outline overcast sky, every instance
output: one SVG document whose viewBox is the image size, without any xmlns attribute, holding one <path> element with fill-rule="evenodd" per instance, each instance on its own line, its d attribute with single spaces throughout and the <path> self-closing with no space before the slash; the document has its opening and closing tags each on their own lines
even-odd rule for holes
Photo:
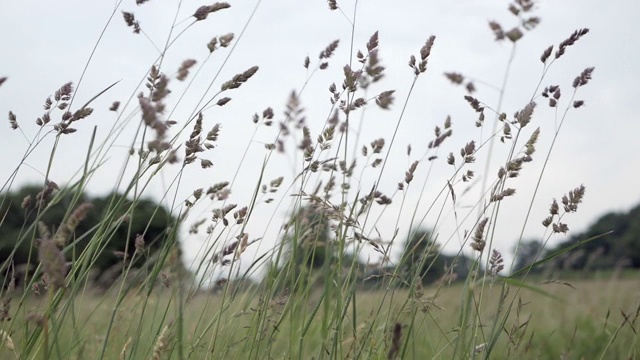
<svg viewBox="0 0 640 360">
<path fill-rule="evenodd" d="M 507 184 L 518 192 L 502 204 L 494 246 L 508 254 L 518 237 L 551 140 L 571 96 L 573 79 L 588 67 L 595 67 L 591 83 L 579 89 L 576 99 L 585 100 L 585 107 L 569 111 L 547 166 L 524 235 L 536 239 L 546 234 L 540 223 L 547 213 L 550 202 L 583 183 L 588 191 L 577 213 L 565 217 L 572 234 L 582 230 L 605 212 L 626 210 L 640 201 L 640 170 L 635 156 L 640 129 L 637 82 L 640 77 L 640 47 L 635 35 L 640 3 L 636 1 L 567 0 L 563 1 L 539 1 L 533 14 L 541 19 L 539 26 L 518 41 L 501 110 L 510 116 L 531 100 L 544 68 L 538 57 L 547 46 L 559 44 L 575 30 L 586 27 L 592 30 L 551 67 L 540 86 L 561 85 L 562 95 L 558 109 L 550 109 L 537 92 L 538 105 L 526 136 L 538 125 L 542 132 L 533 163 L 526 164 L 520 177 Z M 465 184 L 456 185 L 459 232 L 455 231 L 455 217 L 450 198 L 434 200 L 453 172 L 446 162 L 446 153 L 457 152 L 469 140 L 485 141 L 494 121 L 489 111 L 484 129 L 474 127 L 477 116 L 464 100 L 465 89 L 451 85 L 442 73 L 455 71 L 477 79 L 475 96 L 494 109 L 511 50 L 509 41 L 496 42 L 487 22 L 495 19 L 507 30 L 517 25 L 516 18 L 507 11 L 508 1 L 362 1 L 358 2 L 353 50 L 364 49 L 369 36 L 379 30 L 380 58 L 387 70 L 385 78 L 371 89 L 369 97 L 383 90 L 396 89 L 394 106 L 387 112 L 370 105 L 366 109 L 359 147 L 383 136 L 389 143 L 413 78 L 407 59 L 416 54 L 430 35 L 437 36 L 426 73 L 420 78 L 410 98 L 378 189 L 391 196 L 410 163 L 422 157 L 436 127 L 450 114 L 453 124 L 453 136 L 445 142 L 429 173 L 431 162 L 422 161 L 403 205 L 401 192 L 373 227 L 366 229 L 372 237 L 391 238 L 398 227 L 400 236 L 406 235 L 414 208 L 421 220 L 432 202 L 437 204 L 421 225 L 429 228 L 437 224 L 439 239 L 448 251 L 458 251 L 464 230 L 471 230 L 476 219 L 479 183 L 464 197 Z M 9 78 L 0 88 L 0 114 L 16 113 L 21 130 L 11 130 L 7 120 L 0 134 L 0 180 L 9 179 L 38 130 L 34 120 L 43 114 L 43 101 L 65 82 L 77 84 L 94 47 L 98 44 L 77 92 L 74 109 L 114 82 L 121 81 L 92 104 L 96 112 L 76 125 L 78 132 L 61 138 L 51 171 L 51 179 L 62 185 L 77 180 L 85 159 L 92 130 L 97 127 L 96 143 L 102 143 L 115 124 L 124 124 L 117 139 L 109 141 L 104 163 L 88 185 L 89 192 L 100 195 L 111 191 L 123 167 L 140 119 L 134 100 L 118 114 L 107 111 L 113 101 L 126 102 L 144 88 L 138 86 L 166 43 L 174 18 L 178 19 L 172 38 L 194 21 L 190 16 L 203 3 L 153 0 L 139 7 L 132 1 L 68 1 L 48 2 L 25 0 L 0 3 L 0 76 Z M 182 61 L 190 58 L 198 61 L 186 83 L 171 79 L 172 92 L 167 101 L 172 119 L 183 125 L 196 107 L 212 82 L 214 90 L 235 74 L 257 64 L 261 70 L 238 90 L 230 91 L 231 103 L 204 111 L 205 131 L 217 122 L 223 124 L 218 147 L 202 156 L 214 162 L 213 169 L 187 168 L 175 197 L 181 202 L 195 189 L 236 178 L 231 201 L 240 205 L 248 204 L 265 155 L 263 144 L 274 140 L 277 128 L 259 128 L 253 142 L 249 142 L 255 129 L 250 116 L 271 106 L 280 122 L 290 92 L 301 90 L 310 73 L 302 66 L 305 56 L 311 57 L 311 68 L 317 64 L 317 56 L 333 39 L 341 41 L 328 69 L 312 76 L 300 99 L 314 140 L 330 113 L 328 85 L 342 83 L 342 67 L 349 62 L 350 22 L 354 14 L 354 1 L 337 1 L 343 12 L 329 10 L 325 0 L 265 0 L 257 1 L 230 1 L 231 6 L 190 27 L 169 49 L 161 70 L 173 77 Z M 291 199 L 281 190 L 275 202 L 258 206 L 247 229 L 251 238 L 265 238 L 246 254 L 248 264 L 253 256 L 273 246 Z M 28 157 L 11 186 L 43 181 L 55 136 L 49 134 Z M 265 173 L 265 182 L 284 175 L 283 189 L 288 189 L 299 169 L 292 167 L 294 158 L 275 154 Z M 163 172 L 151 182 L 146 193 L 159 199 L 170 189 L 164 204 L 171 205 L 175 190 L 174 180 L 177 166 Z M 210 38 L 234 32 L 236 48 L 219 50 L 203 65 Z M 185 258 L 194 259 L 205 241 L 205 235 L 189 236 L 183 231 Z M 358 190 L 369 191 L 379 173 L 369 167 L 360 179 L 358 169 L 351 198 Z M 496 142 L 494 160 L 487 176 L 492 182 L 509 146 Z M 122 19 L 122 11 L 134 12 L 146 36 L 133 34 Z M 479 179 L 484 175 L 486 157 L 482 152 L 471 166 Z M 192 213 L 191 220 L 209 216 L 204 205 Z M 551 244 L 564 240 L 564 236 L 554 235 Z M 405 155 L 408 144 L 414 149 L 410 158 Z M 255 13 L 241 37 L 241 32 L 255 9 Z M 237 170 L 246 148 L 248 157 Z M 429 171 L 423 197 L 419 194 Z M 201 70 L 187 89 L 196 69 Z M 127 177 L 134 173 L 130 162 Z"/>
</svg>

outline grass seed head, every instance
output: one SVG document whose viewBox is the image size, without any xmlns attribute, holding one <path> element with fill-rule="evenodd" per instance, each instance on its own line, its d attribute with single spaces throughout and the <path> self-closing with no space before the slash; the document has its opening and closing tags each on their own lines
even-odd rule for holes
<svg viewBox="0 0 640 360">
<path fill-rule="evenodd" d="M 133 13 L 124 11 L 122 12 L 124 20 L 127 26 L 133 28 L 133 32 L 138 35 L 141 31 L 140 24 L 135 18 L 135 16 Z"/>
<path fill-rule="evenodd" d="M 41 239 L 41 240 L 38 246 L 38 257 L 40 262 L 43 267 L 43 272 L 46 277 L 48 285 L 58 288 L 63 288 L 65 285 L 65 281 L 68 265 L 65 260 L 64 256 L 53 240 L 49 239 Z"/>
<path fill-rule="evenodd" d="M 9 334 L 5 331 L 0 329 L 0 342 L 3 343 L 6 348 L 11 351 L 15 351 L 15 346 L 13 340 Z"/>
<path fill-rule="evenodd" d="M 484 238 L 484 232 L 486 225 L 489 219 L 485 217 L 477 225 L 474 234 L 472 238 L 473 241 L 470 245 L 473 249 L 481 253 L 485 248 L 486 242 Z"/>
</svg>

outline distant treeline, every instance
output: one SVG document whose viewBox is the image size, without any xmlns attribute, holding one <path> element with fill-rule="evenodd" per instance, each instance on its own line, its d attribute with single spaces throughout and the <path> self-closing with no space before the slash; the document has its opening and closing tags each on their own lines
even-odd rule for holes
<svg viewBox="0 0 640 360">
<path fill-rule="evenodd" d="M 584 232 L 574 234 L 565 241 L 554 247 L 547 247 L 537 259 L 542 259 L 554 253 L 574 247 L 550 261 L 532 269 L 533 272 L 540 272 L 546 269 L 591 271 L 627 268 L 640 269 L 640 204 L 626 212 L 613 212 L 603 215 Z M 518 251 L 516 269 L 529 266 L 535 259 L 541 247 L 541 242 L 532 240 L 524 243 Z"/>
<path fill-rule="evenodd" d="M 610 213 L 601 217 L 584 232 L 574 234 L 565 241 L 553 247 L 545 246 L 540 240 L 530 240 L 522 242 L 517 250 L 513 272 L 527 267 L 529 272 L 541 272 L 545 270 L 574 271 L 589 271 L 628 268 L 640 268 L 640 205 L 625 213 Z M 426 285 L 444 281 L 448 282 L 466 278 L 477 261 L 462 254 L 456 255 L 443 253 L 429 229 L 417 229 L 408 234 L 401 257 L 383 267 L 370 267 L 360 263 L 349 253 L 345 254 L 341 264 L 346 267 L 357 265 L 358 286 L 363 289 L 374 289 L 384 284 L 390 278 L 401 279 L 393 282 L 398 286 L 409 286 L 411 281 L 419 280 Z M 297 223 L 301 229 L 309 230 L 285 235 L 282 240 L 294 256 L 288 260 L 293 262 L 294 274 L 306 273 L 322 267 L 327 263 L 336 263 L 336 249 L 326 245 L 334 243 L 326 215 L 310 206 L 299 209 L 297 216 L 292 216 L 290 223 Z M 532 268 L 531 265 L 553 254 L 561 254 Z M 509 269 L 507 268 L 500 274 L 507 275 Z M 483 263 L 478 268 L 483 269 Z M 494 254 L 501 258 L 501 254 Z"/>
</svg>

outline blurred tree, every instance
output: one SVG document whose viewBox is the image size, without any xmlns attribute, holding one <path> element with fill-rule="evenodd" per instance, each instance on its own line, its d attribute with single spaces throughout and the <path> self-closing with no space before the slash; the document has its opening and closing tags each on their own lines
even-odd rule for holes
<svg viewBox="0 0 640 360">
<path fill-rule="evenodd" d="M 461 253 L 457 255 L 450 255 L 442 254 L 440 255 L 442 258 L 449 275 L 451 276 L 452 280 L 463 280 L 467 278 L 472 268 L 477 261 L 470 258 Z"/>
<path fill-rule="evenodd" d="M 399 263 L 400 271 L 406 281 L 411 282 L 417 276 L 420 278 L 423 284 L 429 284 L 441 278 L 445 273 L 445 268 L 446 260 L 440 253 L 440 248 L 433 238 L 430 230 L 424 229 L 419 229 L 410 232 L 410 236 L 405 244 L 404 250 L 401 259 Z"/>
<path fill-rule="evenodd" d="M 297 266 L 308 269 L 316 269 L 321 267 L 334 255 L 330 243 L 330 234 L 329 221 L 326 215 L 320 210 L 313 206 L 307 206 L 299 209 L 297 213 L 292 216 L 288 224 L 288 231 L 286 237 L 286 243 L 289 244 L 289 250 L 294 261 Z"/>
<path fill-rule="evenodd" d="M 135 243 L 137 235 L 142 235 L 144 240 L 144 255 L 136 257 L 138 261 L 132 265 L 137 267 L 161 248 L 169 238 L 166 233 L 167 227 L 176 222 L 163 207 L 150 200 L 142 199 L 134 202 L 116 193 L 101 197 L 90 198 L 84 194 L 77 195 L 71 192 L 56 195 L 54 190 L 49 195 L 50 204 L 45 207 L 38 207 L 38 199 L 43 187 L 36 186 L 26 186 L 14 192 L 6 193 L 0 195 L 0 265 L 0 272 L 4 274 L 12 264 L 17 268 L 29 265 L 34 269 L 38 260 L 35 240 L 42 236 L 41 231 L 46 228 L 53 235 L 65 220 L 80 204 L 89 203 L 93 205 L 88 211 L 83 220 L 78 223 L 65 245 L 70 246 L 65 253 L 68 262 L 82 253 L 92 239 L 99 237 L 101 246 L 97 247 L 99 253 L 93 264 L 98 277 L 106 270 L 117 264 L 121 264 L 124 258 L 131 259 L 136 248 Z M 42 225 L 35 224 L 36 220 Z"/>
<path fill-rule="evenodd" d="M 592 270 L 610 269 L 622 264 L 635 268 L 640 268 L 640 204 L 625 213 L 609 213 L 602 216 L 582 233 L 577 233 L 555 247 L 552 251 L 564 249 L 577 243 L 612 231 L 612 233 L 582 244 L 577 248 L 565 254 L 561 260 L 565 260 L 566 265 L 575 270 L 587 269 Z"/>
<path fill-rule="evenodd" d="M 329 220 L 326 214 L 320 209 L 311 205 L 299 207 L 286 224 L 286 231 L 282 238 L 283 262 L 273 264 L 269 272 L 268 279 L 279 281 L 278 288 L 287 288 L 292 291 L 304 289 L 308 284 L 313 271 L 331 263 L 335 258 L 336 250 L 331 241 Z"/>
<path fill-rule="evenodd" d="M 544 258 L 545 252 L 543 248 L 543 243 L 539 240 L 525 240 L 516 248 L 514 248 L 514 253 L 517 248 L 517 254 L 515 252 L 514 272 L 530 266 L 533 263 Z M 530 270 L 530 273 L 539 272 L 543 269 L 540 267 L 535 267 Z"/>
</svg>

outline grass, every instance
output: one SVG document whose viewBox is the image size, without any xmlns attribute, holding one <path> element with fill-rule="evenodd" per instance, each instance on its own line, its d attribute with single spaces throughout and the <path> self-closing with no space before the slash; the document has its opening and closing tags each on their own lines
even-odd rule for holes
<svg viewBox="0 0 640 360">
<path fill-rule="evenodd" d="M 507 323 L 492 359 L 598 358 L 635 358 L 640 350 L 640 345 L 631 325 L 625 322 L 622 313 L 634 313 L 638 307 L 638 276 L 632 278 L 599 280 L 587 279 L 572 281 L 569 286 L 560 282 L 540 286 L 553 297 L 526 290 L 521 290 L 512 310 L 513 318 Z M 260 331 L 268 333 L 268 340 L 254 345 L 251 340 L 255 330 L 256 309 L 261 308 L 260 301 L 253 295 L 254 289 L 240 292 L 227 301 L 223 294 L 198 293 L 183 310 L 185 337 L 191 340 L 184 344 L 183 352 L 196 359 L 241 358 L 249 353 L 260 359 L 303 358 L 326 351 L 331 342 L 322 342 L 320 321 L 313 321 L 302 342 L 299 336 L 303 325 L 309 320 L 314 306 L 313 300 L 297 311 L 288 311 L 286 303 L 270 302 L 267 307 L 267 321 Z M 449 344 L 456 340 L 458 317 L 461 311 L 460 294 L 465 291 L 464 284 L 457 283 L 438 290 L 435 286 L 424 288 L 424 301 L 412 302 L 408 290 L 397 290 L 391 299 L 385 291 L 365 291 L 357 293 L 356 310 L 350 309 L 345 320 L 350 323 L 352 314 L 356 315 L 355 326 L 344 327 L 342 337 L 342 348 L 337 358 L 354 358 L 359 353 L 362 358 L 385 359 L 392 336 L 390 322 L 412 323 L 413 328 L 407 339 L 406 358 L 452 358 L 453 350 Z M 170 290 L 154 292 L 148 299 L 142 295 L 129 296 L 117 306 L 115 331 L 106 345 L 108 358 L 116 358 L 124 351 L 128 359 L 149 359 L 164 325 L 175 319 L 175 307 Z M 59 333 L 55 335 L 54 358 L 75 359 L 93 358 L 105 347 L 104 329 L 108 327 L 115 299 L 114 294 L 90 293 L 66 300 L 74 310 L 59 326 Z M 24 305 L 32 311 L 43 310 L 47 307 L 47 300 L 31 298 Z M 490 303 L 499 304 L 500 286 L 496 283 L 485 295 Z M 481 315 L 483 329 L 489 325 L 496 309 L 488 308 Z M 163 357 L 177 354 L 176 344 L 169 335 Z M 27 328 L 15 328 L 13 341 L 20 345 L 24 340 L 21 335 L 29 332 Z M 434 304 L 426 300 L 437 291 L 438 296 Z M 136 344 L 130 341 L 138 333 L 142 334 Z M 478 334 L 480 344 L 485 331 Z M 19 319 L 18 323 L 29 324 L 25 319 Z M 474 297 L 479 295 L 479 289 L 474 289 Z M 9 350 L 3 349 L 5 356 L 10 356 Z M 616 341 L 608 344 L 615 333 Z M 213 327 L 220 317 L 219 326 Z M 407 325 L 401 331 L 407 333 Z M 464 353 L 463 358 L 472 356 Z"/>
<path fill-rule="evenodd" d="M 582 110 L 581 88 L 591 84 L 594 67 L 576 70 L 573 83 L 549 86 L 548 71 L 590 32 L 580 28 L 554 46 L 541 50 L 539 80 L 511 117 L 503 107 L 518 42 L 539 24 L 533 1 L 519 0 L 508 5 L 517 25 L 509 30 L 493 20 L 489 26 L 495 38 L 511 47 L 496 105 L 482 102 L 475 80 L 458 73 L 445 74 L 454 84 L 463 85 L 468 93 L 464 98 L 477 128 L 463 132 L 471 137 L 450 145 L 455 126 L 448 116 L 425 143 L 405 147 L 400 136 L 408 110 L 440 44 L 436 36 L 428 35 L 408 54 L 407 87 L 400 92 L 386 87 L 377 30 L 364 44 L 356 44 L 358 0 L 350 10 L 331 0 L 328 7 L 350 26 L 345 41 L 330 41 L 317 58 L 300 61 L 308 74 L 299 90 L 291 92 L 282 112 L 268 107 L 252 116 L 253 133 L 232 143 L 249 143 L 243 151 L 223 151 L 225 128 L 211 121 L 261 73 L 260 63 L 244 66 L 225 79 L 223 69 L 237 65 L 228 61 L 261 2 L 257 2 L 240 33 L 216 36 L 198 49 L 207 53 L 196 61 L 171 50 L 200 23 L 222 15 L 232 6 L 226 3 L 199 6 L 187 14 L 178 7 L 165 39 L 157 41 L 120 1 L 103 29 L 110 30 L 118 14 L 135 35 L 143 36 L 160 52 L 129 97 L 101 109 L 93 108 L 119 84 L 108 85 L 80 107 L 75 99 L 83 84 L 65 83 L 44 102 L 44 113 L 32 124 L 22 124 L 17 111 L 9 113 L 9 126 L 25 136 L 24 156 L 2 187 L 3 205 L 11 202 L 7 194 L 35 148 L 50 146 L 40 192 L 24 199 L 17 212 L 26 219 L 17 232 L 11 255 L 2 264 L 1 356 L 23 359 L 234 359 L 264 359 L 585 358 L 637 358 L 639 349 L 636 324 L 640 311 L 637 276 L 540 282 L 525 269 L 512 278 L 496 238 L 505 223 L 506 202 L 519 195 L 515 178 L 529 176 L 536 184 L 526 205 L 518 246 L 529 223 L 541 223 L 543 249 L 554 235 L 569 232 L 568 219 L 577 212 L 587 190 L 581 184 L 550 200 L 546 219 L 533 219 L 532 212 L 545 171 L 569 115 Z M 118 172 L 108 173 L 119 192 L 101 210 L 100 222 L 82 234 L 78 229 L 92 207 L 81 195 L 101 178 L 95 178 L 124 140 L 131 144 Z M 51 181 L 52 169 L 69 165 L 59 153 L 60 147 L 98 112 L 110 114 L 115 122 L 106 132 L 94 127 L 83 161 L 72 178 Z M 156 181 L 165 189 L 152 217 L 165 205 L 173 216 L 160 235 L 148 240 L 152 219 L 140 233 L 128 221 L 141 211 L 142 200 Z M 97 290 L 91 272 L 110 245 L 125 238 L 114 280 L 107 289 Z M 304 108 L 306 90 L 317 82 L 330 91 L 330 99 L 320 128 L 309 123 Z M 206 234 L 193 264 L 182 264 L 180 250 L 186 248 L 182 234 L 188 229 Z M 371 111 L 387 112 L 394 122 L 373 139 L 361 139 Z M 33 268 L 24 269 L 17 288 L 14 257 L 26 243 Z M 225 178 L 201 188 L 184 189 L 185 178 L 196 175 L 210 178 L 211 174 Z M 43 223 L 43 216 L 64 198 L 67 205 L 60 223 Z M 541 131 L 535 114 L 544 106 L 554 114 L 554 123 Z M 458 240 L 460 247 L 455 256 L 446 258 L 440 251 L 442 244 Z M 229 173 L 216 173 L 212 154 L 222 154 Z M 221 59 L 216 72 L 200 71 L 211 58 Z M 380 276 L 375 285 L 361 285 L 372 269 Z M 446 168 L 449 174 L 440 180 L 431 174 L 435 166 Z M 209 87 L 196 91 L 190 85 L 204 77 Z M 463 278 L 451 283 L 461 262 L 466 266 Z M 251 168 L 250 183 L 239 179 L 240 171 Z M 347 57 L 336 60 L 338 46 L 349 48 Z M 539 173 L 527 173 L 533 160 L 542 164 Z M 342 66 L 338 75 L 327 71 L 329 64 Z M 547 148 L 538 149 L 541 136 L 548 136 Z M 373 254 L 378 259 L 364 264 L 360 257 Z M 534 261 L 543 265 L 552 261 L 539 255 Z M 181 64 L 176 72 L 165 64 L 175 62 Z M 445 217 L 453 218 L 453 227 L 443 225 Z M 159 244 L 151 254 L 149 240 Z M 2 91 L 11 82 L 1 78 Z M 428 287 L 427 277 L 439 274 Z M 93 63 L 93 52 L 84 69 Z"/>
</svg>

